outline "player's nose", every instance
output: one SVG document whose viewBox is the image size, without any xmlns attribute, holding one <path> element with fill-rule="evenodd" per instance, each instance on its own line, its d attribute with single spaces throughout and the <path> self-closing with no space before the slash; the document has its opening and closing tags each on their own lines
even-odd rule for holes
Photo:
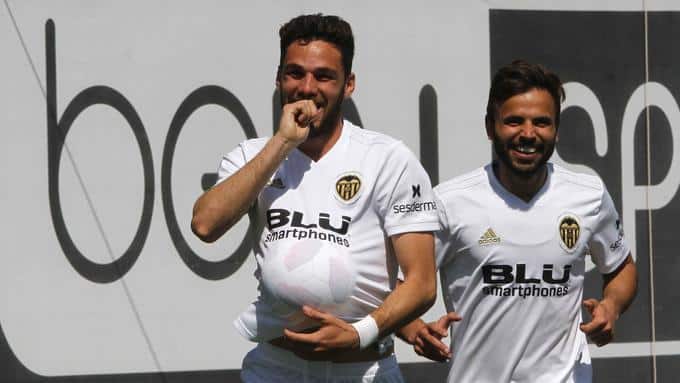
<svg viewBox="0 0 680 383">
<path fill-rule="evenodd" d="M 521 125 L 520 129 L 520 133 L 519 131 L 520 137 L 527 139 L 535 139 L 536 137 L 536 131 L 537 127 L 530 121 L 526 121 Z"/>
<path fill-rule="evenodd" d="M 299 85 L 299 91 L 301 95 L 308 96 L 315 96 L 318 89 L 318 85 L 316 79 L 312 73 L 307 73 L 301 81 Z"/>
</svg>

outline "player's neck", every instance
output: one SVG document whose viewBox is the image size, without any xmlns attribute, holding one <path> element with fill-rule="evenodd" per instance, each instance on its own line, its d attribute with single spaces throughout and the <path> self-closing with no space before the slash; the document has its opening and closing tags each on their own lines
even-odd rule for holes
<svg viewBox="0 0 680 383">
<path fill-rule="evenodd" d="M 328 153 L 339 139 L 341 135 L 343 127 L 342 119 L 339 119 L 332 130 L 329 133 L 310 138 L 298 146 L 299 150 L 315 162 L 319 161 L 326 153 Z"/>
<path fill-rule="evenodd" d="M 547 178 L 547 166 L 545 165 L 541 166 L 539 170 L 529 175 L 520 175 L 510 169 L 501 161 L 497 161 L 493 163 L 493 170 L 496 177 L 506 190 L 526 202 L 531 201 L 545 183 Z"/>
</svg>

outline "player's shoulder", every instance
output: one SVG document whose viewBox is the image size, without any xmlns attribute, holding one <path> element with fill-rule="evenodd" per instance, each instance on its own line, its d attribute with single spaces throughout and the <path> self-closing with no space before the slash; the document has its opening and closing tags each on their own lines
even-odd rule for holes
<svg viewBox="0 0 680 383">
<path fill-rule="evenodd" d="M 229 153 L 222 156 L 225 158 L 233 156 L 243 157 L 247 161 L 254 157 L 258 153 L 262 150 L 270 138 L 271 137 L 261 137 L 257 138 L 247 139 L 241 142 Z"/>
<path fill-rule="evenodd" d="M 379 132 L 361 128 L 346 120 L 345 119 L 343 129 L 347 129 L 347 133 L 351 142 L 352 148 L 364 148 L 367 150 L 387 152 L 399 148 L 406 148 L 406 146 L 399 140 L 386 134 Z"/>
<path fill-rule="evenodd" d="M 488 185 L 488 176 L 486 167 L 480 167 L 478 168 L 443 182 L 434 187 L 434 190 L 437 196 L 444 202 L 447 200 L 453 199 L 462 194 L 477 190 L 481 187 Z"/>
<path fill-rule="evenodd" d="M 603 193 L 605 189 L 604 183 L 599 176 L 571 171 L 559 165 L 550 162 L 548 165 L 552 174 L 552 178 L 554 183 L 562 188 L 577 189 L 574 191 L 589 192 L 599 194 Z"/>
</svg>

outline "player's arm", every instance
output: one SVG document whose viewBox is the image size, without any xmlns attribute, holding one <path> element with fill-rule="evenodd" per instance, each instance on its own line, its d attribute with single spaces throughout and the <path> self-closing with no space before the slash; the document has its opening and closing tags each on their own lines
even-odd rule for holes
<svg viewBox="0 0 680 383">
<path fill-rule="evenodd" d="M 314 103 L 308 99 L 284 105 L 278 131 L 266 144 L 258 154 L 235 173 L 200 196 L 194 205 L 191 226 L 193 232 L 203 241 L 212 242 L 216 240 L 237 223 L 253 204 L 257 197 L 268 181 L 289 153 L 307 138 L 309 130 L 308 125 L 313 121 L 318 118 L 317 109 Z"/>
<path fill-rule="evenodd" d="M 462 319 L 456 312 L 452 311 L 443 315 L 436 321 L 426 323 L 422 319 L 418 318 L 398 329 L 395 333 L 402 340 L 413 346 L 415 352 L 419 355 L 435 361 L 442 362 L 452 358 L 452 350 L 441 340 L 449 335 L 449 328 L 453 322 L 458 321 Z M 437 210 L 439 218 L 440 230 L 436 232 L 435 239 L 435 257 L 438 269 L 446 265 L 447 253 L 455 241 L 451 238 L 450 224 L 447 212 L 447 205 L 442 201 L 435 188 L 435 198 L 438 208 Z"/>
<path fill-rule="evenodd" d="M 630 252 L 625 260 L 614 272 L 603 275 L 604 282 L 603 287 L 603 299 L 599 301 L 595 299 L 588 299 L 583 302 L 584 307 L 588 310 L 591 316 L 590 322 L 581 324 L 581 330 L 588 335 L 591 340 L 599 346 L 605 345 L 613 341 L 615 324 L 619 317 L 629 306 L 632 302 L 636 294 L 637 288 L 637 271 Z"/>
<path fill-rule="evenodd" d="M 637 288 L 637 271 L 630 251 L 625 243 L 623 229 L 612 200 L 604 185 L 600 205 L 597 211 L 597 219 L 589 245 L 591 257 L 603 275 L 604 280 L 602 300 L 586 299 L 583 303 L 584 308 L 591 314 L 591 321 L 581 324 L 580 328 L 597 346 L 602 346 L 611 342 L 614 336 L 615 322 L 631 303 L 635 296 Z"/>
<path fill-rule="evenodd" d="M 375 320 L 379 329 L 380 337 L 388 335 L 401 327 L 418 318 L 432 306 L 436 297 L 436 273 L 434 257 L 434 243 L 433 234 L 429 232 L 413 232 L 394 235 L 390 238 L 395 252 L 398 263 L 403 273 L 403 280 L 374 312 L 370 314 Z"/>
<path fill-rule="evenodd" d="M 637 291 L 637 270 L 630 252 L 623 264 L 614 272 L 603 276 L 604 281 L 603 288 L 603 300 L 601 301 L 610 305 L 617 315 L 624 313 L 633 301 Z"/>
</svg>

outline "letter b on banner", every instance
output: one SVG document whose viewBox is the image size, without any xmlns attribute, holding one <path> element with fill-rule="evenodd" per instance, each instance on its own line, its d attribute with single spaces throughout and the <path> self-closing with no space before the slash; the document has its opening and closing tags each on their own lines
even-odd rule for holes
<svg viewBox="0 0 680 383">
<path fill-rule="evenodd" d="M 104 86 L 93 86 L 82 91 L 70 102 L 57 125 L 56 78 L 55 43 L 54 23 L 50 20 L 46 24 L 47 125 L 48 133 L 48 177 L 49 201 L 52 219 L 58 241 L 68 261 L 81 276 L 93 282 L 108 283 L 117 280 L 129 270 L 139 257 L 149 231 L 153 209 L 154 195 L 154 172 L 150 144 L 141 120 L 133 107 L 125 97 L 114 89 Z M 67 135 L 74 121 L 85 109 L 98 104 L 108 105 L 120 113 L 126 120 L 134 133 L 142 158 L 144 178 L 144 196 L 142 214 L 134 237 L 129 247 L 118 259 L 106 264 L 96 263 L 85 257 L 76 246 L 67 229 L 62 212 L 59 188 L 59 173 L 61 157 Z"/>
</svg>

